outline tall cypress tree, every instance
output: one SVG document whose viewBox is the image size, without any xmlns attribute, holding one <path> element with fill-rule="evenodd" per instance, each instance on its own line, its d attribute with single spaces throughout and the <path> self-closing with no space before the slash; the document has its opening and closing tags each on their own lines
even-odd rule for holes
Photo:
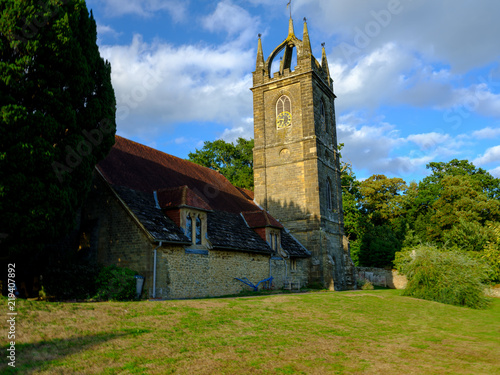
<svg viewBox="0 0 500 375">
<path fill-rule="evenodd" d="M 9 249 L 8 255 L 28 254 L 61 237 L 73 227 L 76 213 L 83 202 L 90 187 L 93 170 L 97 162 L 106 156 L 114 142 L 116 102 L 110 76 L 111 70 L 110 64 L 101 58 L 96 42 L 97 36 L 95 20 L 83 0 L 0 0 L 0 238 L 2 249 Z"/>
</svg>

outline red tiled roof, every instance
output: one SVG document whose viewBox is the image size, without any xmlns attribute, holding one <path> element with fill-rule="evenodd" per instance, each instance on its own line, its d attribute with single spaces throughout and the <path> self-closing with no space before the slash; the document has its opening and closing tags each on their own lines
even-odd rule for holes
<svg viewBox="0 0 500 375">
<path fill-rule="evenodd" d="M 194 192 L 186 185 L 180 187 L 163 189 L 157 191 L 157 196 L 159 205 L 162 209 L 179 208 L 177 207 L 187 206 L 199 208 L 205 210 L 211 210 L 211 208 L 207 202 L 206 202 Z"/>
<path fill-rule="evenodd" d="M 244 188 L 237 187 L 238 190 L 248 199 L 252 201 L 254 200 L 254 192 L 248 189 Z"/>
<path fill-rule="evenodd" d="M 264 211 L 257 210 L 250 212 L 241 212 L 250 228 L 256 228 L 265 227 L 269 226 L 279 228 L 284 228 L 276 219 L 274 219 L 271 215 Z"/>
<path fill-rule="evenodd" d="M 123 138 L 116 135 L 115 143 L 107 157 L 99 163 L 97 167 L 105 179 L 112 185 L 123 186 L 136 190 L 151 193 L 158 191 L 186 186 L 200 199 L 208 205 L 211 209 L 234 213 L 239 213 L 245 211 L 255 211 L 259 208 L 237 188 L 232 185 L 226 178 L 219 173 L 210 169 Z"/>
</svg>

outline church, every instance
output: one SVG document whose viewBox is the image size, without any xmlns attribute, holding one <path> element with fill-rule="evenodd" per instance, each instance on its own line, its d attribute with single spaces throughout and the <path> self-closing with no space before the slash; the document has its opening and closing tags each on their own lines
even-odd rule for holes
<svg viewBox="0 0 500 375">
<path fill-rule="evenodd" d="M 306 20 L 304 20 L 302 41 L 295 36 L 293 21 L 290 17 L 288 36 L 265 61 L 260 34 L 252 89 L 254 108 L 254 192 L 235 187 L 220 173 L 118 136 L 108 156 L 97 165 L 92 189 L 82 212 L 82 226 L 91 248 L 95 249 L 98 261 L 104 265 L 116 265 L 130 268 L 145 278 L 143 298 L 193 298 L 234 294 L 250 288 L 298 288 L 313 284 L 332 290 L 355 289 L 354 266 L 350 258 L 348 240 L 344 234 L 342 208 L 340 170 L 337 147 L 333 85 L 324 48 L 320 64 L 312 54 Z M 282 53 L 279 71 L 272 73 L 273 61 Z"/>
</svg>

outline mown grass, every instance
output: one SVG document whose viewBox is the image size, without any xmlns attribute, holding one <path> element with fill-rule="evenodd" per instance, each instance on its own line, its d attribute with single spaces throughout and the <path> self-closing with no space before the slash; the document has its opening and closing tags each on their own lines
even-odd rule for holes
<svg viewBox="0 0 500 375">
<path fill-rule="evenodd" d="M 9 369 L 4 355 L 0 361 L 0 373 L 41 374 L 333 374 L 500 374 L 500 299 L 495 299 L 491 309 L 475 310 L 404 297 L 394 290 L 368 291 L 318 293 L 262 296 L 249 298 L 189 300 L 155 302 L 53 303 L 18 301 L 16 369 Z M 6 299 L 2 301 L 2 314 L 6 317 Z M 2 319 L 2 331 L 6 332 L 6 319 Z"/>
</svg>

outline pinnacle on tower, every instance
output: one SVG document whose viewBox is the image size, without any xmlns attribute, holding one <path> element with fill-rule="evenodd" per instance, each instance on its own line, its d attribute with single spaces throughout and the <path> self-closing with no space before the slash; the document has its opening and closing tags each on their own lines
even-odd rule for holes
<svg viewBox="0 0 500 375">
<path fill-rule="evenodd" d="M 310 58 L 310 57 L 312 53 L 310 41 L 308 33 L 307 20 L 304 16 L 304 22 L 302 48 L 302 56 L 307 57 L 305 58 Z"/>
<path fill-rule="evenodd" d="M 256 71 L 263 70 L 265 65 L 263 53 L 261 38 L 261 34 L 259 34 L 258 41 L 258 45 L 256 63 Z"/>
<path fill-rule="evenodd" d="M 331 78 L 330 77 L 330 75 L 328 63 L 325 48 L 325 43 L 322 43 L 322 60 L 321 65 L 327 79 Z"/>
</svg>

